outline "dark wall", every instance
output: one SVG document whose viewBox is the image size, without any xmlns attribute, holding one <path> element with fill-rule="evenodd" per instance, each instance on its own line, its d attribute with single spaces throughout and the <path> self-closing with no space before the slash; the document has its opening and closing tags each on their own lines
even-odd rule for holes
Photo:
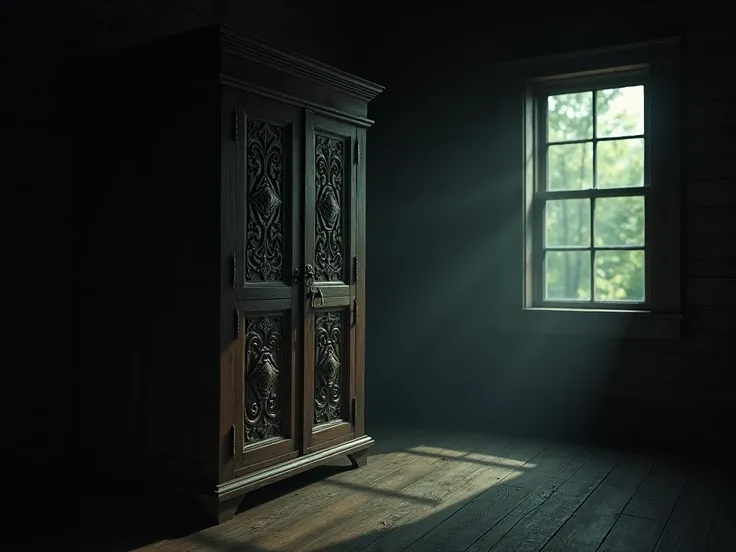
<svg viewBox="0 0 736 552">
<path fill-rule="evenodd" d="M 472 426 L 508 431 L 666 440 L 705 439 L 714 444 L 727 439 L 724 412 L 736 395 L 729 384 L 736 316 L 736 250 L 733 244 L 736 210 L 736 185 L 733 159 L 736 127 L 736 99 L 726 67 L 736 52 L 733 32 L 719 14 L 700 2 L 701 9 L 665 8 L 662 2 L 636 7 L 632 2 L 596 10 L 571 8 L 502 15 L 495 19 L 469 9 L 405 17 L 374 2 L 370 27 L 382 41 L 365 40 L 359 53 L 363 75 L 387 86 L 386 92 L 373 103 L 370 115 L 378 122 L 368 135 L 368 235 L 367 418 L 371 424 L 395 419 L 447 427 Z M 521 142 L 508 142 L 519 134 L 521 106 L 509 100 L 495 62 L 620 44 L 682 34 L 684 197 L 684 333 L 680 339 L 655 341 L 554 334 L 549 327 L 505 327 L 521 305 L 522 216 L 518 175 L 504 174 L 504 156 L 521 156 Z"/>
</svg>

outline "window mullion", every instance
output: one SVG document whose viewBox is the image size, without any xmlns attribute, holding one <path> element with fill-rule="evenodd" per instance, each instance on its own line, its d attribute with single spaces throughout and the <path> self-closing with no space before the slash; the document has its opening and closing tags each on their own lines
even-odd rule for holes
<svg viewBox="0 0 736 552">
<path fill-rule="evenodd" d="M 590 199 L 589 214 L 589 227 L 591 251 L 590 252 L 590 278 L 591 302 L 595 302 L 595 259 L 596 255 L 594 237 L 595 239 L 594 227 L 596 203 L 595 195 Z M 593 190 L 597 190 L 597 94 L 597 90 L 593 90 L 592 105 L 592 127 L 593 149 L 592 165 Z"/>
<path fill-rule="evenodd" d="M 585 199 L 595 197 L 599 199 L 603 198 L 632 197 L 638 196 L 647 197 L 651 192 L 650 187 L 630 187 L 626 188 L 607 188 L 594 190 L 590 189 L 568 190 L 544 191 L 537 192 L 537 196 L 544 200 Z"/>
</svg>

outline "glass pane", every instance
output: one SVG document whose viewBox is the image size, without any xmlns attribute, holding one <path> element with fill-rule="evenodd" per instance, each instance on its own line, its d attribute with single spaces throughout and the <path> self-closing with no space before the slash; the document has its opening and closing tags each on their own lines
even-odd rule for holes
<svg viewBox="0 0 736 552">
<path fill-rule="evenodd" d="M 602 198 L 596 200 L 594 215 L 594 242 L 597 247 L 606 246 L 635 246 L 644 245 L 645 233 L 645 199 L 641 196 Z"/>
<path fill-rule="evenodd" d="M 605 141 L 597 143 L 597 188 L 621 188 L 640 187 L 644 185 L 644 138 L 639 138 Z"/>
<path fill-rule="evenodd" d="M 590 300 L 591 296 L 590 251 L 547 251 L 545 259 L 545 299 L 550 300 Z"/>
<path fill-rule="evenodd" d="M 549 96 L 547 109 L 548 129 L 548 142 L 588 139 L 592 138 L 593 124 L 592 109 L 593 91 Z"/>
<path fill-rule="evenodd" d="M 547 247 L 562 246 L 590 246 L 590 199 L 571 199 L 569 200 L 551 200 L 546 203 L 545 216 L 545 243 Z"/>
<path fill-rule="evenodd" d="M 588 189 L 593 188 L 593 143 L 587 143 L 560 145 L 552 145 L 548 147 L 547 184 L 547 190 L 565 190 Z"/>
<path fill-rule="evenodd" d="M 638 135 L 644 134 L 644 85 L 596 91 L 596 133 L 598 138 Z"/>
<path fill-rule="evenodd" d="M 596 251 L 595 266 L 595 301 L 624 301 L 643 302 L 645 298 L 645 256 L 643 250 L 634 250 L 630 251 Z"/>
</svg>

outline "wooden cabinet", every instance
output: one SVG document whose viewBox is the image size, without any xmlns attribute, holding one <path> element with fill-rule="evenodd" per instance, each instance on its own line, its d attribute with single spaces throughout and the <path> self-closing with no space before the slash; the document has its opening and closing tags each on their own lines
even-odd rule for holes
<svg viewBox="0 0 736 552">
<path fill-rule="evenodd" d="M 87 349 L 93 358 L 113 358 L 106 371 L 89 362 L 88 374 L 95 387 L 95 407 L 116 412 L 94 431 L 117 435 L 94 447 L 110 471 L 131 470 L 157 485 L 196 498 L 215 522 L 229 517 L 246 492 L 346 454 L 356 467 L 364 463 L 372 441 L 364 429 L 365 149 L 368 102 L 383 90 L 378 85 L 216 26 L 194 31 L 95 62 L 94 76 L 89 71 L 77 106 L 83 113 L 79 191 L 96 206 L 82 214 L 81 269 L 110 277 L 90 281 L 81 319 L 87 321 Z M 98 307 L 104 300 L 115 306 L 115 322 L 101 330 Z"/>
</svg>

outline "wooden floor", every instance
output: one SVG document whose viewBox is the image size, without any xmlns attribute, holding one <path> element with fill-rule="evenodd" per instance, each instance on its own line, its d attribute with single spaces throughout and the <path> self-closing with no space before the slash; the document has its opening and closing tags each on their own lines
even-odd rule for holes
<svg viewBox="0 0 736 552">
<path fill-rule="evenodd" d="M 729 463 L 715 458 L 623 451 L 468 434 L 456 435 L 406 431 L 374 434 L 377 444 L 365 468 L 351 469 L 346 459 L 251 494 L 233 520 L 219 526 L 165 538 L 140 536 L 116 547 L 96 543 L 94 550 L 196 551 L 383 552 L 499 552 L 513 551 L 666 552 L 736 552 L 736 494 Z"/>
</svg>

